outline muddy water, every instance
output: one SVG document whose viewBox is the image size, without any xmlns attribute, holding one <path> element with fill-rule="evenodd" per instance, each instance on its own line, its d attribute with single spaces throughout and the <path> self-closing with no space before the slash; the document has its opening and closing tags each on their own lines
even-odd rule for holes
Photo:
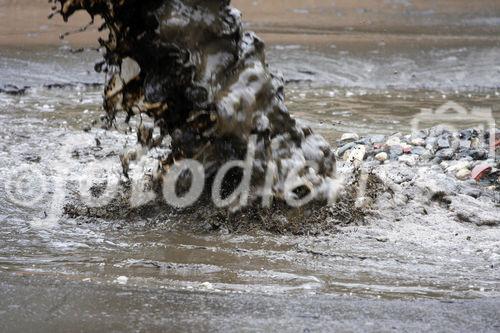
<svg viewBox="0 0 500 333">
<path fill-rule="evenodd" d="M 336 234 L 313 237 L 295 237 L 260 233 L 233 235 L 226 232 L 194 233 L 182 229 L 183 221 L 161 216 L 151 216 L 123 221 L 72 219 L 60 214 L 56 224 L 46 227 L 37 223 L 52 212 L 57 183 L 71 183 L 86 175 L 85 167 L 93 161 L 107 159 L 119 166 L 118 153 L 135 142 L 134 135 L 102 130 L 92 124 L 101 114 L 101 89 L 88 84 L 102 82 L 102 78 L 92 72 L 92 64 L 100 57 L 94 50 L 74 54 L 67 49 L 51 47 L 26 50 L 13 48 L 0 50 L 1 85 L 10 84 L 33 87 L 23 96 L 0 94 L 0 179 L 5 186 L 0 186 L 0 275 L 78 282 L 92 288 L 102 286 L 108 291 L 118 285 L 144 288 L 154 293 L 164 289 L 198 291 L 213 293 L 247 293 L 253 295 L 315 295 L 356 296 L 387 299 L 468 299 L 500 296 L 500 231 L 496 228 L 483 228 L 451 221 L 402 221 L 392 224 L 374 217 L 365 226 L 351 226 Z M 400 64 L 372 56 L 368 57 L 349 49 L 350 57 L 333 47 L 328 49 L 291 45 L 272 45 L 268 58 L 272 65 L 282 71 L 290 81 L 286 88 L 290 111 L 300 120 L 309 124 L 334 144 L 342 133 L 354 131 L 363 134 L 391 133 L 411 130 L 410 121 L 424 108 L 436 108 L 450 99 L 468 107 L 492 107 L 494 119 L 500 120 L 499 76 L 485 74 L 500 69 L 496 47 L 426 51 L 423 57 L 399 53 Z M 22 168 L 38 172 L 47 181 L 45 186 L 34 177 L 22 182 L 14 198 L 9 193 L 11 182 Z M 449 78 L 449 73 L 468 78 L 466 85 Z M 459 128 L 474 124 L 474 118 L 470 122 L 453 123 Z M 66 87 L 47 88 L 52 83 L 71 84 Z M 67 153 L 61 153 L 61 147 L 71 146 Z M 443 53 L 452 57 L 446 62 L 442 57 Z M 61 165 L 66 166 L 68 173 L 61 173 Z M 426 75 L 433 80 L 418 79 Z M 440 67 L 444 60 L 448 67 Z M 479 64 L 472 59 L 483 59 Z M 35 202 L 40 193 L 45 194 Z"/>
</svg>

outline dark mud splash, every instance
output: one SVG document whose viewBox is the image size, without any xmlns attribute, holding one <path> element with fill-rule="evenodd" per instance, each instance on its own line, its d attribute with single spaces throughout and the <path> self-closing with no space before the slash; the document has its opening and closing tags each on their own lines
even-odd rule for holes
<svg viewBox="0 0 500 333">
<path fill-rule="evenodd" d="M 230 1 L 210 0 L 119 1 L 103 0 L 54 0 L 61 5 L 57 11 L 66 21 L 75 11 L 85 10 L 93 17 L 100 15 L 105 21 L 103 28 L 109 29 L 109 38 L 99 42 L 106 49 L 105 61 L 95 67 L 107 73 L 104 101 L 108 124 L 112 127 L 118 113 L 126 112 L 128 121 L 139 116 L 137 132 L 143 151 L 154 149 L 166 152 L 158 157 L 158 170 L 151 175 L 151 186 L 159 189 L 165 175 L 178 160 L 194 159 L 202 163 L 206 171 L 206 178 L 211 182 L 220 166 L 229 161 L 246 159 L 250 149 L 255 151 L 252 167 L 250 207 L 236 214 L 246 218 L 253 216 L 252 220 L 267 221 L 277 210 L 263 212 L 254 210 L 259 198 L 269 194 L 264 189 L 265 183 L 271 181 L 275 209 L 286 211 L 284 182 L 291 171 L 298 172 L 304 184 L 293 190 L 292 196 L 301 199 L 315 191 L 317 208 L 294 209 L 292 214 L 303 220 L 320 206 L 322 212 L 318 221 L 325 221 L 325 214 L 339 217 L 334 220 L 346 222 L 364 214 L 345 210 L 355 202 L 354 195 L 346 194 L 346 206 L 334 212 L 324 204 L 338 193 L 333 193 L 336 164 L 334 152 L 324 139 L 293 119 L 286 109 L 282 77 L 270 72 L 266 64 L 263 43 L 254 33 L 243 31 L 240 12 L 229 6 Z M 233 168 L 224 180 L 223 191 L 230 193 L 237 188 L 245 175 Z M 127 175 L 130 165 L 141 158 L 142 153 L 134 151 L 122 156 L 123 172 Z M 288 229 L 273 224 L 265 229 Z M 191 175 L 185 172 L 185 183 L 189 185 Z M 302 228 L 294 226 L 294 232 Z"/>
</svg>

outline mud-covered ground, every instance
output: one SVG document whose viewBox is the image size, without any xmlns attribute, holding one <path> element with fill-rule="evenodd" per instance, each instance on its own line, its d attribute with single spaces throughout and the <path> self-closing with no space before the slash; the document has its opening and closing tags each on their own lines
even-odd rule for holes
<svg viewBox="0 0 500 333">
<path fill-rule="evenodd" d="M 107 160 L 118 174 L 121 169 L 118 155 L 136 136 L 100 129 L 101 102 L 102 78 L 93 72 L 93 64 L 101 57 L 93 50 L 74 51 L 90 43 L 91 38 L 66 46 L 16 45 L 15 39 L 42 38 L 49 33 L 26 37 L 25 25 L 10 25 L 8 29 L 19 29 L 18 36 L 5 43 L 6 21 L 1 22 L 0 53 L 0 87 L 8 91 L 30 86 L 20 95 L 0 93 L 0 207 L 0 331 L 61 331 L 66 330 L 109 331 L 175 331 L 182 328 L 192 331 L 332 331 L 498 331 L 500 303 L 500 231 L 499 226 L 460 221 L 439 202 L 429 203 L 427 215 L 404 203 L 391 208 L 386 206 L 362 223 L 344 226 L 335 232 L 306 236 L 281 235 L 257 230 L 234 234 L 223 228 L 192 231 L 183 227 L 183 220 L 160 214 L 115 220 L 62 216 L 48 228 L 39 222 L 62 208 L 53 202 L 56 184 L 76 184 L 90 162 Z M 490 106 L 494 120 L 500 120 L 500 62 L 496 20 L 500 14 L 495 2 L 435 4 L 429 8 L 416 1 L 388 1 L 380 11 L 367 2 L 359 6 L 338 0 L 333 8 L 323 2 L 240 2 L 252 25 L 269 38 L 268 59 L 272 67 L 282 71 L 288 80 L 286 91 L 290 111 L 334 144 L 346 131 L 362 135 L 408 133 L 423 107 L 435 109 L 451 99 L 467 108 Z M 32 177 L 26 184 L 36 192 L 20 191 L 20 199 L 43 197 L 25 207 L 8 193 L 9 185 L 21 166 L 29 172 L 41 172 L 48 181 L 46 188 Z M 460 129 L 476 125 L 473 119 L 447 120 Z M 335 27 L 326 18 L 327 8 L 339 17 Z M 358 26 L 377 27 L 384 23 L 394 28 L 369 31 Z M 70 28 L 46 23 L 52 34 Z M 17 11 L 0 11 L 0 16 L 15 17 Z M 287 15 L 275 17 L 282 3 Z M 364 16 L 380 25 L 361 23 Z M 31 8 L 42 13 L 44 4 Z M 0 5 L 4 7 L 18 2 L 4 1 Z M 332 33 L 318 33 L 317 29 L 326 29 Z M 472 207 L 476 214 L 484 208 Z"/>
</svg>

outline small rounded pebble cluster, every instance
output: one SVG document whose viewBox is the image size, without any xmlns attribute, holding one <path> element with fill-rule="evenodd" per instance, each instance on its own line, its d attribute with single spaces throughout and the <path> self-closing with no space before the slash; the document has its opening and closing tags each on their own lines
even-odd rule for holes
<svg viewBox="0 0 500 333">
<path fill-rule="evenodd" d="M 469 129 L 453 132 L 441 126 L 437 126 L 430 129 L 420 130 L 409 135 L 398 133 L 389 136 L 381 135 L 372 135 L 361 138 L 356 133 L 345 133 L 338 142 L 337 156 L 342 160 L 347 161 L 352 160 L 354 154 L 356 159 L 371 164 L 403 163 L 411 167 L 422 164 L 440 165 L 446 173 L 464 181 L 473 179 L 489 187 L 500 189 L 500 129 L 496 130 L 494 139 L 492 140 L 490 131 L 486 131 L 478 129 Z"/>
</svg>

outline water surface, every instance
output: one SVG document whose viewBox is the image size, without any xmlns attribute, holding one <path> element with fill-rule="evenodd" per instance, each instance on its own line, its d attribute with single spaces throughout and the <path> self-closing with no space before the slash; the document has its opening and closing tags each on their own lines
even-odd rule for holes
<svg viewBox="0 0 500 333">
<path fill-rule="evenodd" d="M 93 63 L 99 59 L 99 53 L 89 50 L 75 54 L 66 48 L 13 48 L 0 50 L 1 85 L 31 86 L 25 95 L 15 96 L 0 94 L 0 177 L 5 185 L 22 168 L 50 177 L 45 189 L 35 178 L 28 179 L 17 199 L 30 202 L 30 208 L 22 207 L 7 192 L 8 186 L 0 186 L 0 274 L 5 275 L 50 277 L 94 285 L 114 286 L 122 283 L 154 290 L 166 289 L 259 294 L 342 295 L 389 299 L 467 299 L 499 296 L 500 233 L 498 228 L 483 228 L 451 221 L 437 221 L 433 224 L 400 221 L 396 224 L 374 218 L 368 225 L 346 227 L 339 234 L 297 237 L 260 233 L 236 235 L 225 232 L 193 233 L 177 228 L 183 221 L 161 217 L 136 218 L 124 221 L 60 218 L 55 226 L 43 229 L 36 223 L 52 210 L 55 182 L 70 182 L 85 174 L 85 166 L 96 160 L 107 159 L 115 162 L 115 172 L 119 173 L 118 153 L 135 142 L 135 135 L 102 130 L 95 126 L 102 112 L 101 87 L 91 85 L 104 79 L 92 71 Z M 410 121 L 424 108 L 436 108 L 451 99 L 467 107 L 491 107 L 497 121 L 500 113 L 499 76 L 486 74 L 499 68 L 496 48 L 429 50 L 419 54 L 402 52 L 385 59 L 375 55 L 360 54 L 355 50 L 342 50 L 278 44 L 271 46 L 268 57 L 272 66 L 283 72 L 289 81 L 286 90 L 289 108 L 296 118 L 307 123 L 334 144 L 342 133 L 385 134 L 411 131 Z M 474 118 L 454 125 L 460 127 L 474 125 Z M 31 202 L 44 190 L 46 194 L 36 203 Z M 449 73 L 468 81 L 450 79 Z M 69 144 L 72 148 L 66 152 L 60 148 Z M 69 172 L 60 172 L 63 164 Z M 55 83 L 63 85 L 49 89 Z M 482 60 L 476 64 L 471 58 Z"/>
</svg>

